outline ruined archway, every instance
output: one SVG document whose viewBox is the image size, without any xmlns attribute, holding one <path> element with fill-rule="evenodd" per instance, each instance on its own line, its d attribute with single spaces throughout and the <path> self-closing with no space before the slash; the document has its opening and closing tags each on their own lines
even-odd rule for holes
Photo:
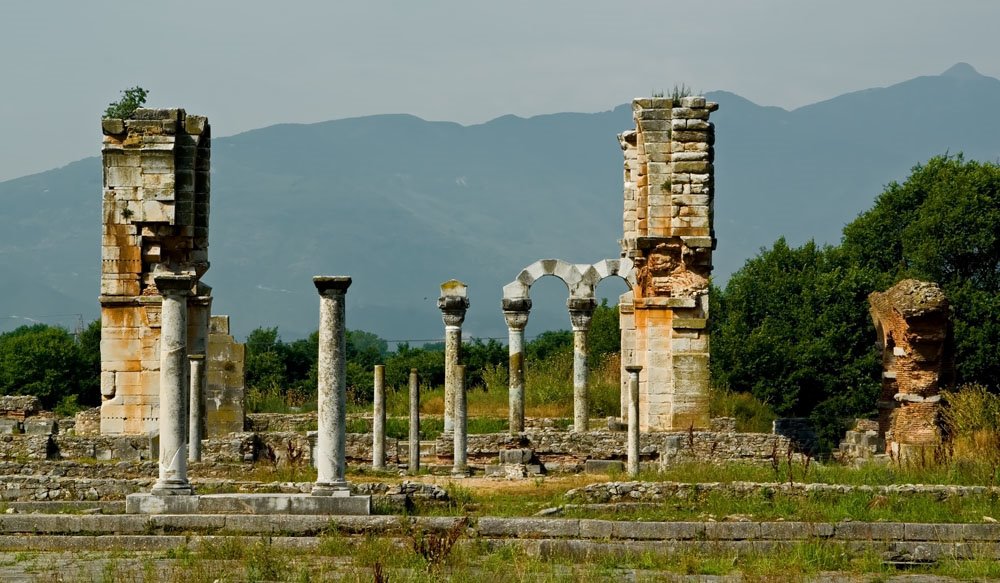
<svg viewBox="0 0 1000 583">
<path fill-rule="evenodd" d="M 509 422 L 511 432 L 516 433 L 524 430 L 524 331 L 532 305 L 530 294 L 531 286 L 542 277 L 551 276 L 561 280 L 567 287 L 568 293 L 567 304 L 574 336 L 574 431 L 585 431 L 588 423 L 587 406 L 587 335 L 591 318 L 596 307 L 596 287 L 604 278 L 621 277 L 631 289 L 635 284 L 632 260 L 626 259 L 605 259 L 593 264 L 574 264 L 558 259 L 545 259 L 537 261 L 521 270 L 517 277 L 503 288 L 502 307 L 509 331 Z"/>
</svg>

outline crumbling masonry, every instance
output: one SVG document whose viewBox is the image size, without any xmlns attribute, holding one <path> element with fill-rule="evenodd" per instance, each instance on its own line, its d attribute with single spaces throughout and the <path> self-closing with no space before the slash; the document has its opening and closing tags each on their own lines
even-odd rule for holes
<svg viewBox="0 0 1000 583">
<path fill-rule="evenodd" d="M 187 355 L 205 355 L 211 302 L 211 289 L 199 281 L 208 268 L 208 237 L 210 177 L 210 127 L 206 117 L 186 114 L 183 109 L 138 109 L 131 119 L 103 119 L 103 219 L 101 296 L 102 339 L 101 344 L 101 434 L 134 434 L 154 432 L 158 429 L 159 407 L 161 296 L 154 282 L 154 275 L 189 275 L 193 284 L 186 295 Z"/>
<path fill-rule="evenodd" d="M 708 404 L 709 381 L 708 284 L 715 241 L 712 218 L 714 190 L 714 128 L 708 117 L 718 106 L 699 97 L 685 97 L 675 100 L 668 98 L 633 99 L 634 129 L 618 136 L 625 156 L 622 254 L 633 261 L 636 285 L 620 299 L 622 350 L 622 384 L 626 386 L 628 375 L 624 366 L 635 365 L 643 367 L 640 382 L 640 425 L 643 431 L 664 431 L 707 428 L 709 423 Z"/>
<path fill-rule="evenodd" d="M 937 447 L 941 437 L 939 426 L 940 390 L 953 383 L 952 338 L 948 300 L 936 284 L 909 279 L 901 281 L 885 292 L 874 292 L 869 297 L 871 315 L 877 332 L 879 345 L 882 349 L 882 390 L 879 402 L 879 435 L 885 439 L 887 453 L 903 459 L 925 447 Z"/>
</svg>

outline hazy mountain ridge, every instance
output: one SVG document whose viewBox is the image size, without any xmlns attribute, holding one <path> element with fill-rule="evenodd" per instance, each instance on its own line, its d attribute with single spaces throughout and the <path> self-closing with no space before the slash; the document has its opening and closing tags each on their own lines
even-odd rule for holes
<svg viewBox="0 0 1000 583">
<path fill-rule="evenodd" d="M 410 115 L 382 115 L 302 125 L 282 124 L 213 140 L 211 268 L 204 280 L 215 288 L 215 313 L 230 313 L 238 336 L 259 325 L 278 325 L 287 339 L 316 328 L 318 299 L 309 278 L 319 273 L 352 274 L 355 282 L 348 294 L 348 325 L 392 338 L 434 338 L 443 332 L 435 302 L 439 283 L 454 276 L 470 284 L 471 304 L 465 330 L 474 335 L 506 336 L 499 305 L 500 287 L 531 261 L 550 256 L 583 263 L 617 256 L 621 225 L 622 158 L 615 134 L 632 126 L 630 106 L 599 113 L 561 113 L 525 118 L 505 116 L 474 126 L 425 121 Z M 842 225 L 870 206 L 885 183 L 906 177 L 910 167 L 938 153 L 964 151 L 968 159 L 1000 159 L 1000 117 L 990 105 L 1000 102 L 1000 82 L 959 65 L 941 75 L 921 77 L 888 87 L 851 93 L 790 111 L 760 106 L 727 91 L 707 94 L 721 105 L 713 120 L 717 126 L 716 275 L 724 278 L 750 256 L 782 234 L 795 244 L 810 238 L 836 242 Z M 96 156 L 46 172 L 0 183 L 0 267 L 8 274 L 0 288 L 0 331 L 15 325 L 6 315 L 83 314 L 86 320 L 98 316 L 101 170 Z M 568 325 L 561 283 L 541 281 L 527 333 Z M 603 284 L 600 291 L 615 296 L 622 284 Z M 95 153 L 100 149 L 95 120 Z"/>
</svg>

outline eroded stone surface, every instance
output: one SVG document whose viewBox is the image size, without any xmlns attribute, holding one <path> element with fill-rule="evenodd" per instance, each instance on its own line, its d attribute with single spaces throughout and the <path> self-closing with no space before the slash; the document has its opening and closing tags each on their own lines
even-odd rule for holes
<svg viewBox="0 0 1000 583">
<path fill-rule="evenodd" d="M 714 194 L 714 127 L 707 118 L 718 106 L 701 98 L 685 98 L 677 102 L 666 97 L 633 100 L 634 129 L 618 135 L 624 158 L 624 197 L 622 255 L 634 263 L 635 284 L 619 301 L 622 354 L 622 387 L 627 387 L 628 377 L 625 367 L 632 364 L 644 367 L 640 380 L 640 424 L 643 431 L 664 431 L 708 428 L 708 283 L 715 240 L 712 222 Z M 623 389 L 622 414 L 624 419 L 628 404 Z"/>
<path fill-rule="evenodd" d="M 102 319 L 101 432 L 107 434 L 138 434 L 156 431 L 159 418 L 160 334 L 161 297 L 153 278 L 156 273 L 186 274 L 192 276 L 188 310 L 204 304 L 212 291 L 199 280 L 208 268 L 208 235 L 210 176 L 210 127 L 204 117 L 188 116 L 183 109 L 138 109 L 132 119 L 103 121 L 103 219 L 101 292 Z M 189 352 L 194 353 L 203 345 L 207 330 L 189 330 Z"/>
<path fill-rule="evenodd" d="M 941 438 L 939 424 L 940 390 L 953 382 L 952 337 L 948 300 L 936 284 L 907 278 L 885 292 L 874 292 L 869 296 L 870 310 L 882 351 L 882 391 L 879 401 L 879 433 L 884 439 L 888 453 L 905 457 L 922 448 L 937 446 Z"/>
</svg>

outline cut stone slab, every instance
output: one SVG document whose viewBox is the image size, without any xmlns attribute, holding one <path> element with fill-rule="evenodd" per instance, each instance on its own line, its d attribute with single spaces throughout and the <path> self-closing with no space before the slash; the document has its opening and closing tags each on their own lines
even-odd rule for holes
<svg viewBox="0 0 1000 583">
<path fill-rule="evenodd" d="M 584 473 L 591 474 L 608 474 L 616 472 L 623 473 L 625 469 L 624 461 L 618 460 L 586 460 L 584 466 Z"/>
<path fill-rule="evenodd" d="M 371 515 L 371 496 L 312 496 L 308 494 L 223 494 L 180 496 L 161 496 L 145 493 L 137 493 L 126 496 L 126 514 L 246 514 L 267 515 L 271 514 L 294 515 Z"/>
</svg>

